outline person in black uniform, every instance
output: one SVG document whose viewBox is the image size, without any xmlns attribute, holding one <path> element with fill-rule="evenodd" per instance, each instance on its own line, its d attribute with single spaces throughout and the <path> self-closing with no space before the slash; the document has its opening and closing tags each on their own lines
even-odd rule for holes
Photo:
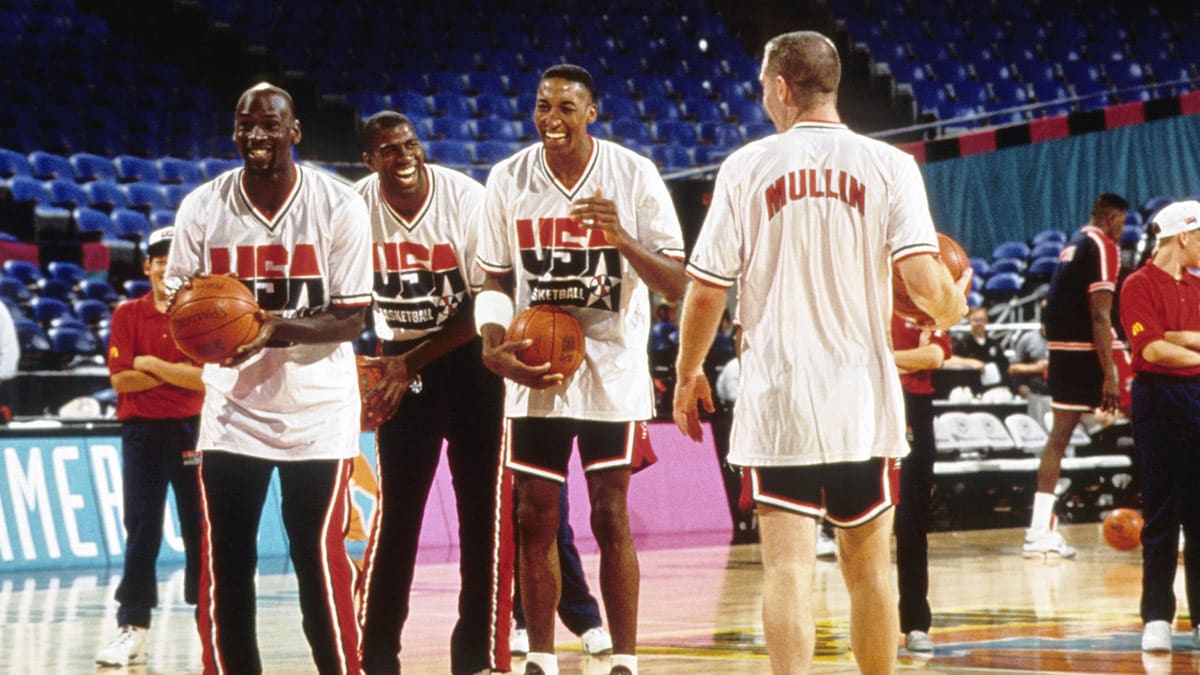
<svg viewBox="0 0 1200 675">
<path fill-rule="evenodd" d="M 354 185 L 366 201 L 371 216 L 374 257 L 374 316 L 386 370 L 387 396 L 402 397 L 397 413 L 381 425 L 376 435 L 379 491 L 359 589 L 363 668 L 368 674 L 399 673 L 400 634 L 409 612 L 409 599 L 423 514 L 443 446 L 447 441 L 447 457 L 455 491 L 461 548 L 459 618 L 451 638 L 451 671 L 456 674 L 507 670 L 508 616 L 497 609 L 512 573 L 500 564 L 497 499 L 501 482 L 499 462 L 504 391 L 501 379 L 482 366 L 480 340 L 475 336 L 470 288 L 479 283 L 474 265 L 475 215 L 484 187 L 461 173 L 425 164 L 423 149 L 410 120 L 395 112 L 381 112 L 367 120 L 360 134 L 364 162 L 375 172 Z"/>
</svg>

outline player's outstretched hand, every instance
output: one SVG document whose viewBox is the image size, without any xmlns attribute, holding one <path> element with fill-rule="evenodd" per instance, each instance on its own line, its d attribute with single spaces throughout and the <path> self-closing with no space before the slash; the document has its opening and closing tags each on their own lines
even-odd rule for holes
<svg viewBox="0 0 1200 675">
<path fill-rule="evenodd" d="M 592 197 L 585 197 L 572 202 L 571 217 L 578 219 L 585 228 L 602 230 L 609 244 L 615 246 L 624 238 L 629 236 L 622 227 L 615 203 L 611 200 L 603 197 L 601 189 L 597 188 Z"/>
<path fill-rule="evenodd" d="M 699 442 L 703 441 L 703 432 L 699 415 L 699 405 L 703 405 L 704 410 L 709 413 L 715 412 L 710 384 L 702 372 L 679 376 L 676 384 L 673 403 L 673 418 L 677 426 L 683 434 L 694 441 Z"/>
<path fill-rule="evenodd" d="M 242 364 L 260 351 L 266 346 L 274 332 L 275 328 L 274 318 L 260 308 L 257 313 L 260 325 L 259 333 L 253 340 L 239 347 L 231 357 L 221 362 L 220 366 L 233 367 Z"/>
<path fill-rule="evenodd" d="M 530 366 L 519 360 L 515 351 L 527 348 L 533 343 L 529 339 L 518 341 L 505 341 L 490 347 L 485 339 L 482 357 L 484 365 L 493 372 L 505 378 L 534 389 L 546 389 L 560 384 L 564 379 L 561 374 L 547 374 L 552 365 L 548 362 L 535 366 Z"/>
</svg>

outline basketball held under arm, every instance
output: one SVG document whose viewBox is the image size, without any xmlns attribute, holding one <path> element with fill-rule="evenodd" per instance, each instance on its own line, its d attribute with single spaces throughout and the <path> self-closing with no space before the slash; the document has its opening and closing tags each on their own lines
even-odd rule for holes
<svg viewBox="0 0 1200 675">
<path fill-rule="evenodd" d="M 917 254 L 896 261 L 895 266 L 903 281 L 914 304 L 932 318 L 934 328 L 945 329 L 956 324 L 967 314 L 968 308 L 964 291 L 969 287 L 972 271 L 970 267 L 966 268 L 958 281 L 952 279 L 946 267 L 931 254 Z"/>
</svg>

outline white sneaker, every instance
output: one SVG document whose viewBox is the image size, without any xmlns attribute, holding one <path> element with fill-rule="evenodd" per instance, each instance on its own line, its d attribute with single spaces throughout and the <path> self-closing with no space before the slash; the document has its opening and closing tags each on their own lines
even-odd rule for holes
<svg viewBox="0 0 1200 675">
<path fill-rule="evenodd" d="M 582 650 L 584 654 L 591 655 L 596 655 L 608 653 L 612 652 L 612 640 L 608 631 L 602 627 L 597 627 L 585 631 L 580 637 Z"/>
<path fill-rule="evenodd" d="M 930 636 L 926 631 L 915 630 L 908 633 L 905 640 L 906 650 L 910 652 L 929 653 L 933 651 L 934 647 Z"/>
<path fill-rule="evenodd" d="M 1170 622 L 1159 620 L 1149 622 L 1145 623 L 1141 644 L 1142 651 L 1151 652 L 1170 652 L 1172 639 L 1171 628 Z"/>
<path fill-rule="evenodd" d="M 823 560 L 837 560 L 837 546 L 835 537 L 826 534 L 824 529 L 818 524 L 817 531 L 816 554 L 817 558 Z"/>
<path fill-rule="evenodd" d="M 111 666 L 124 666 L 132 664 L 145 662 L 147 654 L 144 648 L 148 629 L 130 625 L 122 625 L 119 635 L 101 649 L 96 655 L 95 662 L 100 665 Z"/>
<path fill-rule="evenodd" d="M 1057 555 L 1063 558 L 1073 558 L 1076 554 L 1076 550 L 1068 545 L 1060 533 L 1056 530 L 1027 530 L 1023 546 L 1023 556 L 1028 557 L 1043 557 L 1049 555 Z"/>
<path fill-rule="evenodd" d="M 528 634 L 526 629 L 514 628 L 510 636 L 510 651 L 513 656 L 524 656 L 528 654 L 530 646 Z"/>
</svg>

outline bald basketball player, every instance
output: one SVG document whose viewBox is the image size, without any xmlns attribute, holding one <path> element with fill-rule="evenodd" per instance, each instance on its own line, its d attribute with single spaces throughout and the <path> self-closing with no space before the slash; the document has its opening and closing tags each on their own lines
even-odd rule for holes
<svg viewBox="0 0 1200 675">
<path fill-rule="evenodd" d="M 834 44 L 818 32 L 796 32 L 777 36 L 767 43 L 761 73 L 763 104 L 779 133 L 746 146 L 729 157 L 718 172 L 712 203 L 687 268 L 692 280 L 684 304 L 674 406 L 675 422 L 688 437 L 701 440 L 698 403 L 713 411 L 711 391 L 701 366 L 724 308 L 728 287 L 739 283 L 739 319 L 744 331 L 740 396 L 733 424 L 729 461 L 748 469 L 759 517 L 764 569 L 763 623 L 773 673 L 808 673 L 816 641 L 811 592 L 817 524 L 824 517 L 838 527 L 839 562 L 850 594 L 852 651 L 862 673 L 890 673 L 894 670 L 899 629 L 889 550 L 898 458 L 907 453 L 902 394 L 889 336 L 892 307 L 891 269 L 894 262 L 916 305 L 933 317 L 930 328 L 946 328 L 968 311 L 963 292 L 970 272 L 956 283 L 933 256 L 939 249 L 921 177 L 912 156 L 854 133 L 842 124 L 835 104 L 841 64 Z"/>
</svg>

